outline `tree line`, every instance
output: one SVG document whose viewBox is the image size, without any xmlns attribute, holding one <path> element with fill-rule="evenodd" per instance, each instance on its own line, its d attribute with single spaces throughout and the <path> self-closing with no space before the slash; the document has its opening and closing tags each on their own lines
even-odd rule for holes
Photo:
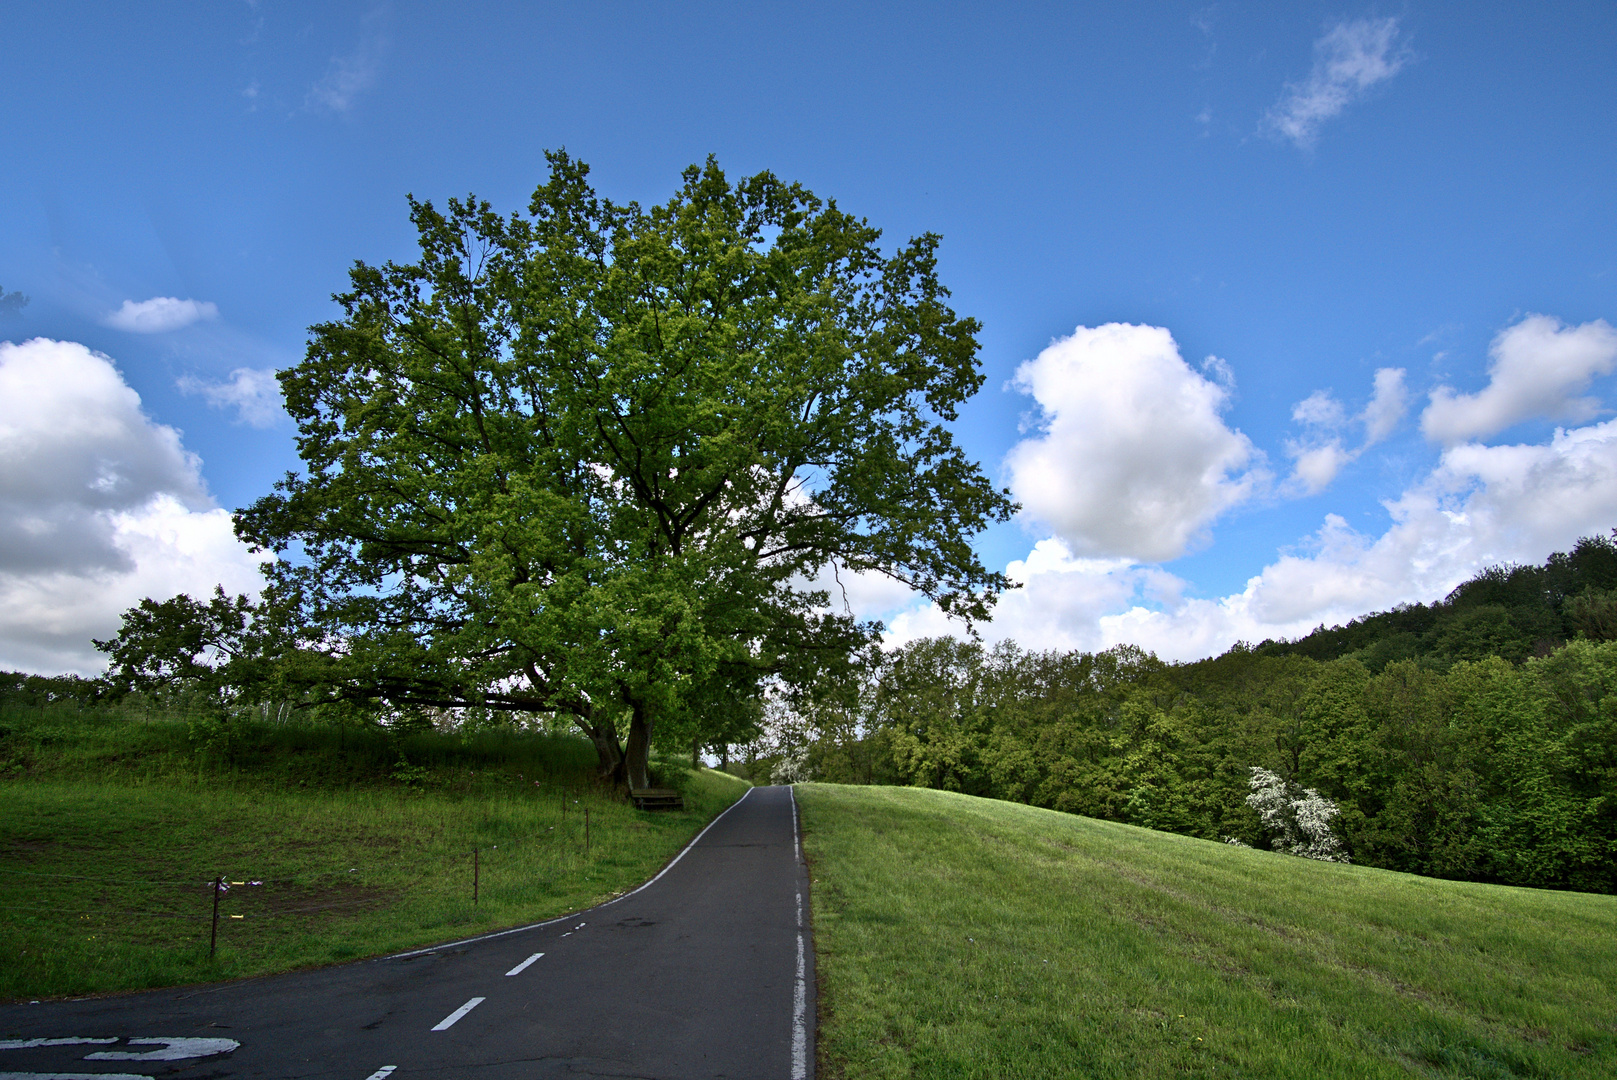
<svg viewBox="0 0 1617 1080">
<path fill-rule="evenodd" d="M 1582 537 L 1568 553 L 1554 553 L 1541 565 L 1505 565 L 1490 567 L 1454 589 L 1441 602 L 1402 605 L 1329 628 L 1323 626 L 1295 641 L 1264 641 L 1255 650 L 1262 655 L 1300 655 L 1322 660 L 1353 656 L 1375 672 L 1394 660 L 1412 659 L 1443 670 L 1455 662 L 1499 656 L 1517 664 L 1532 656 L 1543 656 L 1580 635 L 1596 641 L 1617 639 L 1617 547 L 1608 536 Z"/>
<path fill-rule="evenodd" d="M 1310 789 L 1336 805 L 1330 826 L 1346 857 L 1360 864 L 1458 879 L 1606 892 L 1617 891 L 1617 646 L 1603 614 L 1617 580 L 1617 545 L 1596 536 L 1538 566 L 1489 569 L 1438 603 L 1378 614 L 1292 642 L 1241 643 L 1213 660 L 1171 665 L 1129 645 L 1102 652 L 1041 652 L 955 639 L 926 639 L 871 658 L 861 672 L 808 708 L 785 710 L 777 750 L 800 775 L 838 782 L 920 785 L 1019 802 L 1190 835 L 1268 848 L 1281 838 L 1251 800 L 1255 770 L 1277 778 L 1299 799 Z"/>
</svg>

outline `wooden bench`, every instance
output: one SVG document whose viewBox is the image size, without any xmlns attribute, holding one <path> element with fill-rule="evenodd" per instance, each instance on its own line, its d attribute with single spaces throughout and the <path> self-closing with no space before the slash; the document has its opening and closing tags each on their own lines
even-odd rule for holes
<svg viewBox="0 0 1617 1080">
<path fill-rule="evenodd" d="M 647 788 L 643 789 L 630 789 L 631 798 L 637 808 L 645 810 L 672 809 L 683 810 L 683 798 L 679 791 L 665 788 Z"/>
</svg>

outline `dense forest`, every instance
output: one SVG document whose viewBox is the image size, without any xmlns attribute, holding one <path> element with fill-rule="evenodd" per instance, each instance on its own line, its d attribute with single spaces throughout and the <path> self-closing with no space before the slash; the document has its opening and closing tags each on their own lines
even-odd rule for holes
<svg viewBox="0 0 1617 1080">
<path fill-rule="evenodd" d="M 1097 654 L 1040 652 L 948 639 L 928 639 L 874 658 L 861 675 L 814 703 L 781 712 L 775 740 L 787 773 L 840 782 L 911 784 L 954 790 L 1203 837 L 1270 847 L 1278 837 L 1248 801 L 1257 768 L 1278 776 L 1301 801 L 1310 790 L 1336 805 L 1331 827 L 1346 856 L 1358 863 L 1443 877 L 1606 892 L 1617 889 L 1617 543 L 1595 536 L 1537 566 L 1492 567 L 1433 604 L 1405 606 L 1291 640 L 1238 645 L 1217 659 L 1170 665 L 1128 645 Z"/>
</svg>

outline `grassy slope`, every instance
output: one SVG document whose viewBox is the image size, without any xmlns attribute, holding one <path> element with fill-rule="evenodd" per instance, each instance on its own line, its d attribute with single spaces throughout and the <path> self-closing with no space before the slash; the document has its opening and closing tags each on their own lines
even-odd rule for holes
<svg viewBox="0 0 1617 1080">
<path fill-rule="evenodd" d="M 1617 1073 L 1617 898 L 1442 881 L 1360 867 L 1326 864 L 929 789 L 798 786 L 813 874 L 822 1077 L 1358 1077 L 1609 1077 Z"/>
<path fill-rule="evenodd" d="M 685 775 L 686 812 L 648 814 L 592 791 L 568 748 L 521 739 L 469 741 L 435 736 L 416 740 L 414 786 L 378 779 L 336 780 L 366 748 L 349 741 L 343 754 L 326 745 L 328 733 L 267 732 L 270 742 L 302 744 L 297 754 L 237 749 L 235 768 L 200 765 L 166 724 L 138 731 L 68 725 L 58 739 L 18 743 L 28 764 L 0 783 L 0 1000 L 132 989 L 264 973 L 407 948 L 582 909 L 646 880 L 717 813 L 745 792 L 745 783 L 709 770 Z M 218 957 L 207 958 L 211 891 L 203 882 L 221 873 L 231 880 L 264 884 L 235 886 L 222 899 Z M 472 848 L 480 848 L 480 897 L 472 901 Z M 590 846 L 585 852 L 583 811 L 590 810 Z"/>
</svg>

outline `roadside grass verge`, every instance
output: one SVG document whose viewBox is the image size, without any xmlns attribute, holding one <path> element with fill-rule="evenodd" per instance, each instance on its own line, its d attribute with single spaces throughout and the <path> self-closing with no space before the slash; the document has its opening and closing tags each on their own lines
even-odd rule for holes
<svg viewBox="0 0 1617 1080">
<path fill-rule="evenodd" d="M 187 748 L 184 724 L 80 732 L 70 723 L 55 731 L 16 730 L 5 742 L 26 767 L 0 782 L 0 1001 L 120 991 L 255 975 L 408 949 L 580 910 L 641 884 L 746 789 L 744 781 L 663 761 L 659 772 L 687 796 L 684 812 L 643 813 L 588 783 L 594 756 L 586 742 L 515 734 L 409 737 L 400 767 L 398 742 L 366 748 L 367 734 L 345 733 L 340 754 L 335 731 L 245 730 L 228 759 L 215 747 L 211 762 Z M 214 877 L 237 883 L 221 896 L 217 955 L 208 958 Z M 372 775 L 389 767 L 404 780 Z"/>
<path fill-rule="evenodd" d="M 822 1078 L 1159 1077 L 1485 1077 L 1604 1078 L 1617 1074 L 1617 897 L 1452 882 L 1353 866 L 1321 863 L 1001 802 L 923 789 L 798 785 L 813 891 Z"/>
</svg>

